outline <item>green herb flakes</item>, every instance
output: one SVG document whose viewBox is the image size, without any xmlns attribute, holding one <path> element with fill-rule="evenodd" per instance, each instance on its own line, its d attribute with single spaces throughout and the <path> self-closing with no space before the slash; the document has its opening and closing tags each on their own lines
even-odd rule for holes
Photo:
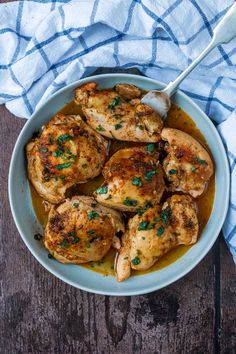
<svg viewBox="0 0 236 354">
<path fill-rule="evenodd" d="M 60 144 L 64 143 L 66 141 L 72 140 L 73 138 L 73 136 L 69 134 L 63 134 L 59 136 L 57 140 L 57 143 Z"/>
<path fill-rule="evenodd" d="M 162 226 L 160 227 L 159 227 L 156 234 L 158 237 L 162 236 L 162 234 L 163 234 L 165 230 L 163 226 Z"/>
<path fill-rule="evenodd" d="M 46 148 L 40 148 L 38 149 L 40 153 L 44 153 L 48 152 L 48 149 Z"/>
<path fill-rule="evenodd" d="M 195 167 L 191 167 L 191 170 L 194 174 L 196 170 L 196 168 Z"/>
<path fill-rule="evenodd" d="M 113 110 L 116 106 L 120 104 L 121 100 L 122 99 L 118 96 L 116 97 L 115 97 L 113 101 L 112 100 L 111 104 L 108 105 L 108 108 Z"/>
<path fill-rule="evenodd" d="M 96 192 L 98 194 L 107 194 L 108 190 L 108 186 L 103 186 L 98 188 L 97 187 Z"/>
<path fill-rule="evenodd" d="M 106 130 L 99 124 L 96 128 L 97 131 L 100 131 L 101 132 Z"/>
<path fill-rule="evenodd" d="M 167 208 L 161 211 L 160 215 L 163 223 L 166 224 L 167 224 L 168 219 L 170 215 L 171 210 L 168 206 Z"/>
<path fill-rule="evenodd" d="M 117 120 L 122 118 L 122 115 L 120 114 L 117 114 L 113 115 L 113 119 L 114 118 Z"/>
<path fill-rule="evenodd" d="M 67 168 L 71 166 L 71 162 L 66 162 L 66 163 L 55 165 L 55 167 L 57 170 L 61 170 Z"/>
<path fill-rule="evenodd" d="M 122 128 L 122 125 L 120 124 L 115 124 L 115 130 L 118 130 Z"/>
<path fill-rule="evenodd" d="M 61 249 L 62 248 L 66 248 L 68 246 L 68 242 L 67 239 L 63 239 L 61 243 L 60 244 Z"/>
<path fill-rule="evenodd" d="M 145 177 L 144 177 L 146 181 L 151 181 L 152 177 L 153 176 L 157 174 L 159 172 L 156 170 L 150 170 L 152 171 L 148 171 L 145 173 Z"/>
<path fill-rule="evenodd" d="M 141 215 L 145 212 L 150 208 L 153 206 L 151 202 L 147 202 L 145 206 L 141 208 L 138 208 L 137 211 L 138 215 Z"/>
<path fill-rule="evenodd" d="M 169 176 L 170 175 L 174 175 L 178 173 L 179 172 L 175 169 L 172 169 L 168 171 Z"/>
<path fill-rule="evenodd" d="M 130 200 L 127 196 L 123 202 L 124 205 L 129 206 L 136 206 L 138 204 L 137 200 L 131 199 Z"/>
<path fill-rule="evenodd" d="M 148 221 L 144 221 L 140 223 L 138 227 L 139 232 L 140 231 L 143 230 L 147 230 L 149 223 Z"/>
<path fill-rule="evenodd" d="M 94 211 L 90 211 L 88 214 L 88 218 L 87 216 L 88 220 L 92 220 L 98 218 L 99 218 L 99 214 L 98 213 Z"/>
<path fill-rule="evenodd" d="M 147 153 L 150 154 L 155 150 L 155 145 L 153 144 L 148 144 L 146 148 Z"/>
<path fill-rule="evenodd" d="M 135 177 L 135 175 L 132 179 L 132 185 L 140 187 L 142 186 L 142 182 L 141 177 Z"/>
<path fill-rule="evenodd" d="M 74 208 L 78 208 L 79 206 L 79 202 L 74 202 L 73 205 Z"/>
<path fill-rule="evenodd" d="M 137 265 L 141 263 L 141 261 L 139 257 L 135 257 L 135 258 L 131 260 L 131 261 L 133 265 Z"/>
<path fill-rule="evenodd" d="M 86 232 L 90 235 L 91 235 L 95 234 L 95 230 L 91 229 Z"/>
<path fill-rule="evenodd" d="M 196 158 L 198 163 L 201 164 L 207 164 L 207 162 L 205 160 L 201 159 L 198 157 Z"/>
<path fill-rule="evenodd" d="M 43 237 L 41 234 L 38 233 L 34 235 L 34 239 L 38 241 L 41 241 Z"/>
<path fill-rule="evenodd" d="M 76 237 L 74 237 L 74 239 L 72 241 L 73 244 L 77 244 L 80 240 L 80 238 Z"/>
<path fill-rule="evenodd" d="M 47 144 L 50 145 L 53 143 L 53 138 L 51 137 L 49 137 Z"/>
</svg>

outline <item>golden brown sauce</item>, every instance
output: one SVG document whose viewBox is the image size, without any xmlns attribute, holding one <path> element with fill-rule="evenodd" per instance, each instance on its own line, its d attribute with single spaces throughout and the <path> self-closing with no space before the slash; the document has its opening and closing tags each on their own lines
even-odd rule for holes
<svg viewBox="0 0 236 354">
<path fill-rule="evenodd" d="M 165 126 L 179 129 L 189 134 L 197 139 L 209 151 L 206 141 L 204 137 L 196 126 L 192 119 L 183 111 L 177 106 L 172 104 L 172 106 L 168 114 L 168 117 L 165 122 Z M 200 225 L 199 232 L 200 236 L 207 222 L 211 213 L 214 199 L 215 189 L 215 181 L 212 177 L 204 194 L 195 200 L 198 208 L 198 217 Z M 144 271 L 136 271 L 132 270 L 132 275 L 140 275 L 159 270 L 169 265 L 174 262 L 188 251 L 191 246 L 186 246 L 182 245 L 170 251 L 165 255 L 152 267 L 148 270 Z M 115 249 L 110 249 L 106 256 L 101 260 L 97 262 L 92 262 L 82 265 L 84 267 L 105 275 L 114 275 L 114 260 L 116 253 Z M 101 175 L 96 178 L 84 184 L 77 185 L 69 191 L 68 195 L 78 194 L 92 195 L 96 188 L 101 185 L 103 178 Z M 43 200 L 31 185 L 32 203 L 39 222 L 45 227 L 47 220 L 47 214 L 44 209 L 43 204 Z M 111 141 L 109 156 L 111 155 L 116 151 L 122 148 L 138 145 L 136 143 L 124 142 L 120 141 Z M 70 114 L 78 114 L 83 115 L 80 107 L 73 102 L 69 102 L 59 113 Z"/>
</svg>

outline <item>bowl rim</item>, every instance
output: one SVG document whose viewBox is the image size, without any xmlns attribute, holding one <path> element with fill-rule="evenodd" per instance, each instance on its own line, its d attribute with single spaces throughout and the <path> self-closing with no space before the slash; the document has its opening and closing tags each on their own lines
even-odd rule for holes
<svg viewBox="0 0 236 354">
<path fill-rule="evenodd" d="M 36 250 L 31 246 L 26 238 L 19 222 L 17 214 L 15 210 L 13 193 L 12 188 L 14 181 L 14 166 L 16 162 L 18 150 L 23 136 L 28 127 L 35 118 L 40 110 L 45 106 L 49 105 L 54 98 L 60 95 L 65 91 L 72 89 L 86 82 L 93 81 L 97 79 L 109 78 L 132 79 L 138 78 L 136 79 L 159 86 L 164 87 L 166 86 L 163 82 L 140 75 L 125 73 L 105 73 L 86 77 L 64 86 L 53 94 L 41 104 L 37 106 L 36 110 L 24 125 L 17 139 L 13 150 L 9 168 L 8 181 L 8 193 L 10 206 L 13 218 L 19 233 L 24 243 L 32 254 L 43 267 L 53 275 L 68 284 L 78 289 L 84 290 L 95 294 L 117 296 L 130 296 L 146 294 L 163 288 L 175 282 L 190 272 L 208 253 L 217 239 L 221 230 L 226 217 L 229 203 L 230 185 L 230 171 L 229 164 L 225 149 L 219 133 L 211 120 L 193 100 L 180 90 L 177 91 L 178 96 L 192 106 L 208 123 L 215 132 L 217 137 L 217 142 L 222 151 L 222 155 L 224 155 L 225 165 L 227 166 L 225 184 L 226 196 L 224 208 L 221 219 L 218 221 L 216 230 L 217 230 L 205 248 L 203 252 L 172 280 L 162 281 L 162 285 L 153 285 L 139 291 L 135 290 L 134 291 L 126 290 L 125 291 L 119 290 L 119 294 L 117 291 L 112 291 L 94 290 L 87 286 L 81 285 L 69 279 L 58 271 L 49 267 L 38 254 Z"/>
</svg>

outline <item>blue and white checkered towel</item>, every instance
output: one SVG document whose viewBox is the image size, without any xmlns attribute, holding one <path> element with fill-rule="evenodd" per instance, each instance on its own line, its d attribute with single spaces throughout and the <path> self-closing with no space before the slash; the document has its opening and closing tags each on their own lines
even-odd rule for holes
<svg viewBox="0 0 236 354">
<path fill-rule="evenodd" d="M 13 2 L 0 5 L 0 103 L 5 103 L 7 108 L 17 116 L 29 118 L 39 104 L 63 86 L 90 74 L 98 67 L 117 67 L 126 68 L 135 67 L 148 76 L 168 83 L 176 77 L 198 54 L 206 45 L 212 36 L 212 30 L 233 2 L 233 0 L 209 0 L 205 1 L 191 0 L 85 0 L 74 1 L 51 0 Z M 236 95 L 236 39 L 228 44 L 215 49 L 192 74 L 190 78 L 185 80 L 181 87 L 217 124 L 228 151 L 228 155 L 231 167 L 231 195 L 230 206 L 224 228 L 224 235 L 236 263 Z"/>
</svg>

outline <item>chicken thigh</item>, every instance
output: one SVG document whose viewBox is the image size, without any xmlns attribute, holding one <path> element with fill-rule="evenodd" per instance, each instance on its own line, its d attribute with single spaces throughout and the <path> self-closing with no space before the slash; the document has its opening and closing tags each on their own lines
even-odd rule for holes
<svg viewBox="0 0 236 354">
<path fill-rule="evenodd" d="M 140 103 L 140 100 L 142 93 L 140 89 L 133 85 L 125 84 L 118 84 L 112 89 L 97 90 L 97 84 L 93 82 L 82 85 L 75 90 L 75 102 L 81 105 L 88 124 L 102 135 L 119 140 L 129 141 L 150 142 L 158 142 L 160 139 L 160 133 L 163 126 L 163 123 L 159 115 L 150 107 Z"/>
<path fill-rule="evenodd" d="M 179 130 L 171 128 L 163 128 L 161 135 L 163 140 L 168 141 L 165 145 L 165 149 L 168 154 L 163 163 L 163 167 L 166 173 L 167 178 L 171 185 L 170 187 L 172 191 L 182 191 L 189 194 L 195 198 L 202 194 L 208 181 L 213 174 L 213 163 L 209 154 L 200 143 L 188 134 Z"/>
<path fill-rule="evenodd" d="M 154 144 L 150 144 L 146 146 L 129 148 L 118 150 L 107 162 L 102 172 L 105 179 L 104 185 L 96 190 L 95 195 L 96 200 L 100 203 L 124 211 L 135 211 L 144 208 L 148 205 L 155 205 L 160 201 L 165 187 L 162 168 L 159 163 L 159 153 L 157 152 Z"/>
<path fill-rule="evenodd" d="M 78 116 L 57 114 L 43 128 L 41 133 L 38 137 L 27 144 L 26 149 L 28 164 L 28 175 L 30 180 L 41 197 L 52 203 L 60 203 L 65 197 L 65 193 L 67 189 L 76 183 L 83 183 L 90 179 L 99 175 L 105 162 L 108 144 L 106 140 L 100 135 L 94 131 Z"/>
<path fill-rule="evenodd" d="M 117 280 L 122 281 L 130 277 L 131 269 L 142 270 L 147 270 L 162 256 L 170 250 L 175 247 L 182 244 L 189 245 L 196 243 L 199 229 L 197 216 L 194 203 L 190 196 L 182 195 L 173 195 L 163 204 L 162 208 L 158 206 L 149 209 L 142 215 L 136 215 L 129 220 L 128 229 L 122 238 L 122 245 L 117 258 L 115 266 Z"/>
<path fill-rule="evenodd" d="M 92 197 L 84 196 L 75 196 L 71 199 L 66 199 L 61 205 L 52 207 L 49 213 L 48 221 L 46 226 L 44 238 L 44 245 L 57 260 L 63 263 L 70 263 L 79 264 L 91 261 L 98 261 L 107 253 L 111 246 L 117 232 L 124 231 L 124 226 L 121 214 L 116 211 L 98 204 Z"/>
</svg>

